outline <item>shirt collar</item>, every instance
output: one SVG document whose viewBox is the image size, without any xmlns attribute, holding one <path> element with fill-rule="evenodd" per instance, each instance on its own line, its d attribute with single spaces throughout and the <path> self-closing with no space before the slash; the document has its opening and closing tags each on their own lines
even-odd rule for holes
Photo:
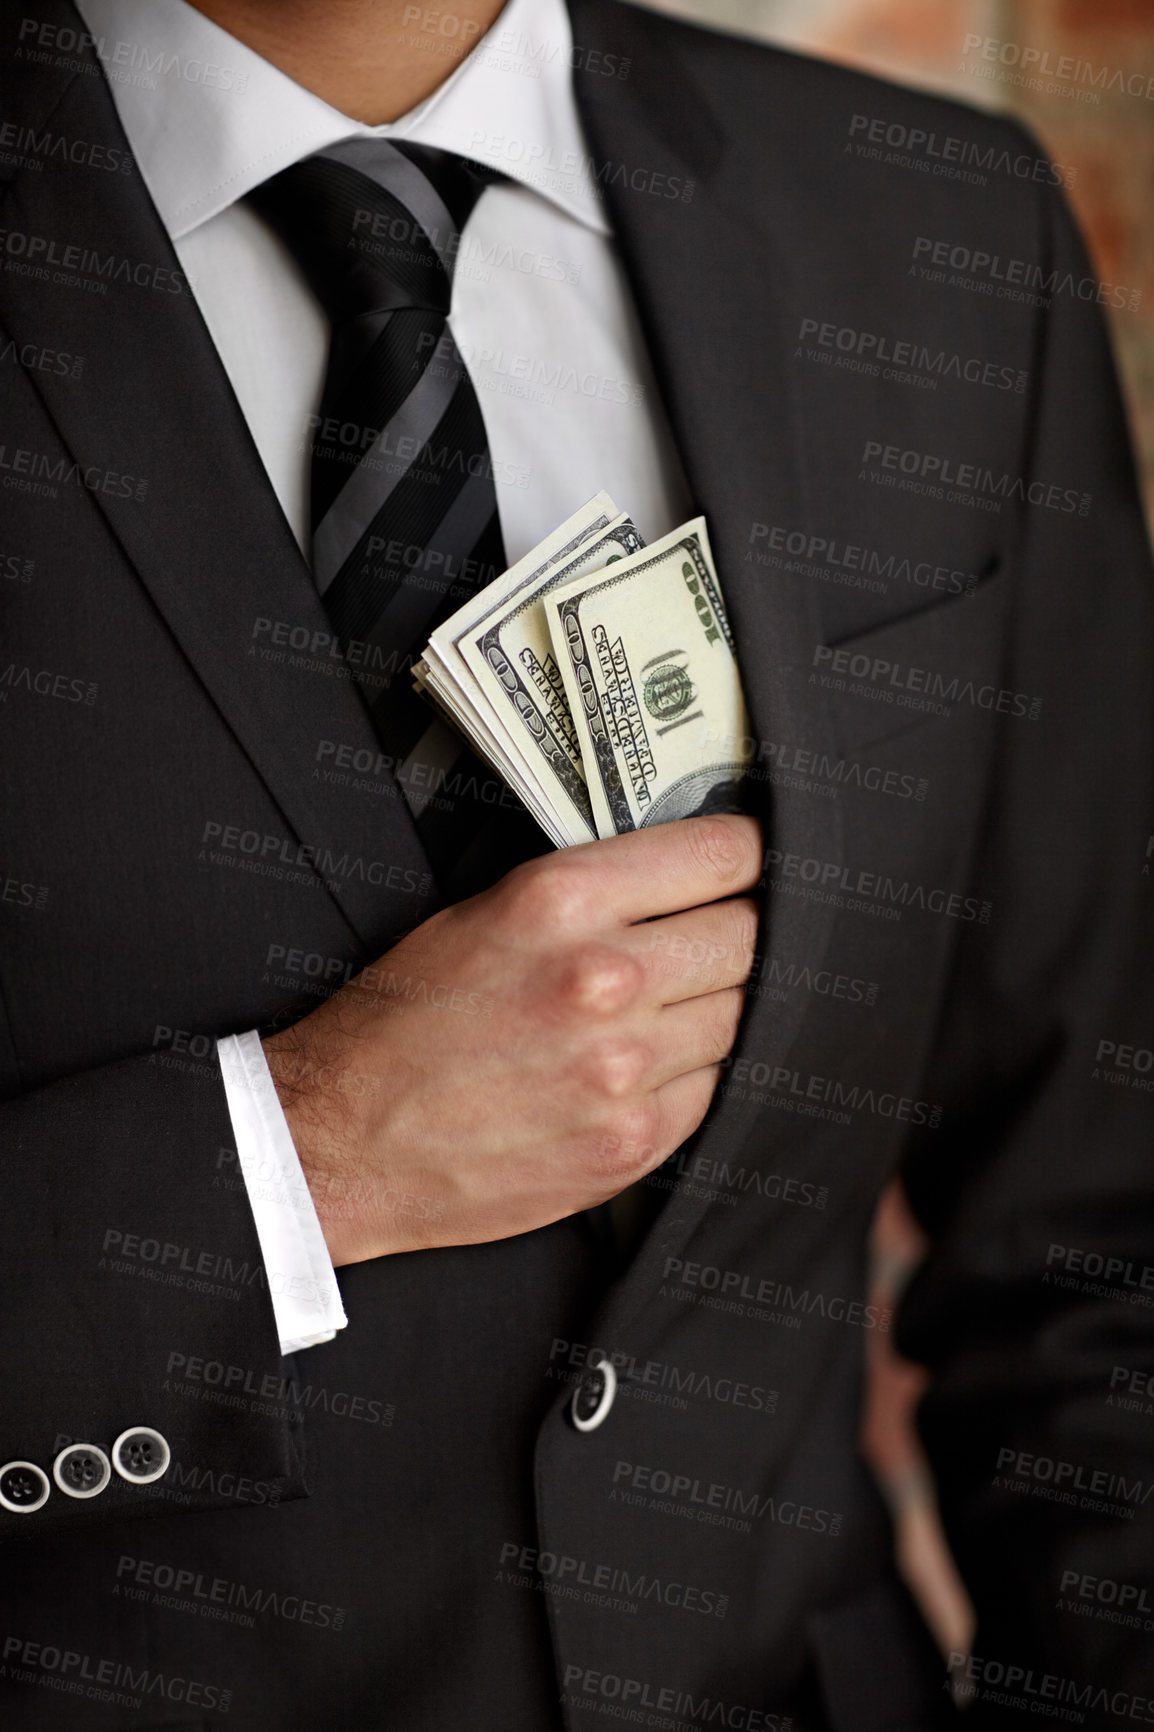
<svg viewBox="0 0 1154 1732">
<path fill-rule="evenodd" d="M 134 158 L 171 238 L 177 241 L 293 163 L 336 142 L 357 137 L 395 137 L 459 152 L 500 169 L 509 179 L 526 185 L 596 232 L 610 234 L 578 116 L 570 73 L 573 51 L 571 22 L 563 0 L 510 0 L 489 31 L 431 96 L 392 124 L 372 128 L 341 114 L 182 0 L 75 0 L 103 65 Z M 433 34 L 430 51 L 452 51 L 457 41 Z"/>
</svg>

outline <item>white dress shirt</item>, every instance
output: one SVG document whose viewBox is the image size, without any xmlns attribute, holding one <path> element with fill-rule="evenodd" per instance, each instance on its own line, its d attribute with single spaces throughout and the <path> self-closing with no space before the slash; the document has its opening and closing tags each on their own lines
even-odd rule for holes
<svg viewBox="0 0 1154 1732">
<path fill-rule="evenodd" d="M 463 231 L 454 276 L 449 325 L 478 393 L 496 474 L 499 517 L 508 559 L 512 564 L 593 494 L 605 487 L 651 541 L 685 519 L 691 507 L 590 161 L 571 86 L 572 34 L 564 0 L 512 0 L 470 54 L 439 33 L 421 43 L 456 69 L 428 99 L 392 124 L 372 128 L 343 116 L 181 0 L 76 0 L 108 74 L 115 103 L 139 169 L 185 270 L 286 518 L 308 556 L 309 419 L 320 403 L 328 350 L 328 322 L 285 245 L 243 200 L 250 191 L 282 169 L 340 140 L 391 136 L 460 152 L 498 168 L 509 179 L 484 191 Z M 220 1058 L 234 1134 L 272 1296 L 283 1353 L 328 1340 L 347 1321 L 316 1213 L 255 1032 L 220 1041 Z"/>
</svg>

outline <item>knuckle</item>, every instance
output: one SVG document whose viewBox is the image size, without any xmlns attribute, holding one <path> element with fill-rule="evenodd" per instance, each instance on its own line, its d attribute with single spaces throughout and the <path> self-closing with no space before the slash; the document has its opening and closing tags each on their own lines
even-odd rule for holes
<svg viewBox="0 0 1154 1732">
<path fill-rule="evenodd" d="M 585 949 L 569 960 L 559 994 L 560 1002 L 571 1012 L 579 1014 L 599 1013 L 603 1015 L 619 1013 L 634 1001 L 643 983 L 644 972 L 640 963 L 624 952 L 605 946 Z"/>
<path fill-rule="evenodd" d="M 647 1094 L 624 1111 L 622 1127 L 625 1148 L 630 1152 L 630 1177 L 651 1169 L 659 1157 L 663 1158 L 667 1151 L 665 1139 L 667 1127 L 665 1111 L 657 1094 Z"/>
<path fill-rule="evenodd" d="M 749 852 L 737 827 L 718 815 L 692 819 L 687 840 L 695 865 L 707 875 L 724 884 L 732 883 L 746 865 Z"/>
<path fill-rule="evenodd" d="M 600 1097 L 613 1103 L 631 1100 L 641 1086 L 648 1064 L 648 1055 L 643 1042 L 636 1040 L 619 1040 L 600 1044 L 585 1057 L 584 1066 L 587 1085 Z"/>
<path fill-rule="evenodd" d="M 655 1095 L 648 1095 L 616 1112 L 593 1146 L 590 1156 L 591 1175 L 598 1184 L 610 1187 L 613 1192 L 619 1191 L 651 1169 L 665 1153 L 666 1115 Z"/>
<path fill-rule="evenodd" d="M 571 930 L 586 924 L 590 912 L 588 887 L 585 876 L 556 855 L 539 861 L 528 862 L 509 875 L 512 918 L 523 929 L 542 933 Z"/>
<path fill-rule="evenodd" d="M 759 917 L 756 904 L 748 900 L 733 903 L 732 924 L 732 936 L 733 952 L 736 963 L 747 973 L 752 966 L 759 932 Z"/>
</svg>

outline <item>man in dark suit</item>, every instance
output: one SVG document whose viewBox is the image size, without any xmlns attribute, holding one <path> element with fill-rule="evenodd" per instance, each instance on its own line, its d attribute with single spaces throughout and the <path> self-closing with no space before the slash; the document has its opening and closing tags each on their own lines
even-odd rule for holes
<svg viewBox="0 0 1154 1732">
<path fill-rule="evenodd" d="M 1151 733 L 1148 557 L 1095 283 L 1047 161 L 1009 124 L 606 0 L 570 0 L 563 50 L 588 155 L 532 172 L 593 179 L 608 219 L 582 256 L 581 293 L 543 313 L 634 358 L 645 424 L 580 421 L 576 391 L 534 450 L 547 402 L 505 420 L 454 310 L 448 378 L 484 402 L 456 443 L 503 498 L 477 494 L 472 581 L 531 544 L 516 468 L 547 471 L 553 436 L 636 476 L 651 515 L 688 506 L 708 517 L 755 736 L 748 818 L 697 819 L 550 857 L 516 815 L 467 790 L 446 796 L 447 820 L 476 810 L 466 843 L 432 835 L 384 688 L 346 678 L 365 643 L 406 664 L 429 620 L 336 626 L 322 559 L 349 470 L 324 471 L 324 416 L 348 312 L 315 245 L 328 209 L 283 152 L 245 187 L 248 230 L 204 241 L 190 288 L 188 223 L 170 177 L 218 139 L 182 122 L 189 87 L 229 96 L 251 160 L 263 149 L 254 52 L 374 136 L 437 89 L 494 21 L 492 5 L 405 19 L 400 8 L 206 4 L 220 52 L 155 57 L 146 30 L 99 27 L 109 5 L 54 0 L 4 26 L 4 644 L 0 665 L 7 805 L 3 956 L 3 1727 L 524 1728 L 601 1723 L 893 1732 L 936 1725 L 968 1697 L 974 1725 L 1021 1725 L 1023 1714 L 1151 1722 L 1148 1430 L 1128 1399 L 1150 1374 L 1147 830 Z M 890 1321 L 867 1304 L 866 1236 L 879 1192 L 899 1169 L 933 1248 L 904 1305 L 904 1343 L 934 1371 L 923 1419 L 951 1540 L 980 1617 L 974 1652 L 940 1664 L 894 1570 L 887 1517 L 856 1450 L 864 1338 Z M 461 279 L 471 216 L 499 207 L 524 139 L 494 113 L 472 139 L 486 185 L 431 134 L 401 158 L 443 192 Z M 334 359 L 315 378 L 310 521 L 301 526 L 300 426 L 277 451 L 278 342 L 319 354 L 309 317 L 332 319 Z M 227 325 L 220 288 L 263 248 L 303 297 L 279 320 Z M 444 353 L 446 305 L 391 305 L 423 318 L 414 347 Z M 446 514 L 387 594 L 420 595 Z M 427 279 L 450 270 L 427 218 L 415 246 Z M 522 61 L 521 102 L 538 57 L 489 33 L 483 53 Z M 386 377 L 371 449 L 406 393 Z M 310 142 L 347 169 L 341 126 Z M 341 386 L 381 384 L 363 351 Z M 148 15 L 185 28 L 191 9 L 169 0 Z M 633 1183 L 630 1211 L 598 1207 Z M 448 574 L 427 608 L 454 605 Z"/>
</svg>

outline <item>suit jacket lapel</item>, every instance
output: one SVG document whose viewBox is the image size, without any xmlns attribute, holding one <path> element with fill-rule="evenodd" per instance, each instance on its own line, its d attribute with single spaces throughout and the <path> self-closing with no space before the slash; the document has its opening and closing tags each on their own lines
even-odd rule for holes
<svg viewBox="0 0 1154 1732">
<path fill-rule="evenodd" d="M 0 279 L 3 320 L 18 341 L 67 330 L 69 348 L 87 359 L 83 383 L 34 373 L 36 388 L 80 472 L 133 478 L 131 489 L 97 483 L 90 494 L 216 705 L 272 793 L 296 839 L 318 850 L 318 872 L 367 946 L 417 919 L 431 886 L 429 869 L 400 791 L 378 805 L 326 781 L 316 755 L 321 740 L 380 750 L 367 710 L 329 651 L 332 630 L 308 570 L 271 487 L 223 367 L 159 217 L 138 176 L 102 173 L 48 160 L 41 173 L 17 172 L 3 202 L 8 231 L 42 238 L 55 250 L 37 250 L 47 280 L 9 270 Z M 25 73 L 22 87 L 33 122 L 51 113 L 54 131 L 127 147 L 103 74 L 94 60 L 96 76 Z M 105 293 L 86 291 L 75 280 L 104 270 Z M 285 622 L 285 634 L 259 627 L 258 621 Z M 292 660 L 297 653 L 314 663 L 307 670 Z M 243 824 L 244 813 L 221 816 Z"/>
<path fill-rule="evenodd" d="M 785 245 L 796 221 L 787 150 L 760 164 L 727 163 L 723 130 L 706 107 L 687 64 L 678 60 L 667 23 L 641 10 L 600 0 L 569 0 L 577 43 L 631 57 L 630 81 L 577 74 L 577 95 L 593 156 L 696 508 L 705 513 L 736 643 L 753 735 L 763 753 L 761 777 L 751 780 L 752 805 L 764 822 L 766 848 L 831 861 L 839 858 L 842 832 L 837 804 L 786 785 L 768 787 L 769 744 L 823 747 L 832 739 L 822 696 L 805 678 L 821 629 L 812 580 L 759 566 L 749 553 L 753 523 L 817 524 L 807 485 L 812 439 L 789 367 L 791 327 L 800 298 Z M 606 1339 L 640 1309 L 654 1290 L 665 1257 L 680 1255 L 708 1205 L 675 1189 L 636 1256 L 626 1283 L 610 1300 Z M 820 967 L 833 921 L 829 906 L 772 894 L 762 890 L 760 947 L 763 954 Z M 798 991 L 785 1006 L 751 994 L 733 1056 L 773 1066 L 782 1063 L 804 1015 L 804 995 Z M 718 1095 L 696 1142 L 697 1153 L 722 1160 L 740 1147 L 761 1109 L 737 1091 Z M 756 201 L 748 190 L 756 172 Z"/>
</svg>

